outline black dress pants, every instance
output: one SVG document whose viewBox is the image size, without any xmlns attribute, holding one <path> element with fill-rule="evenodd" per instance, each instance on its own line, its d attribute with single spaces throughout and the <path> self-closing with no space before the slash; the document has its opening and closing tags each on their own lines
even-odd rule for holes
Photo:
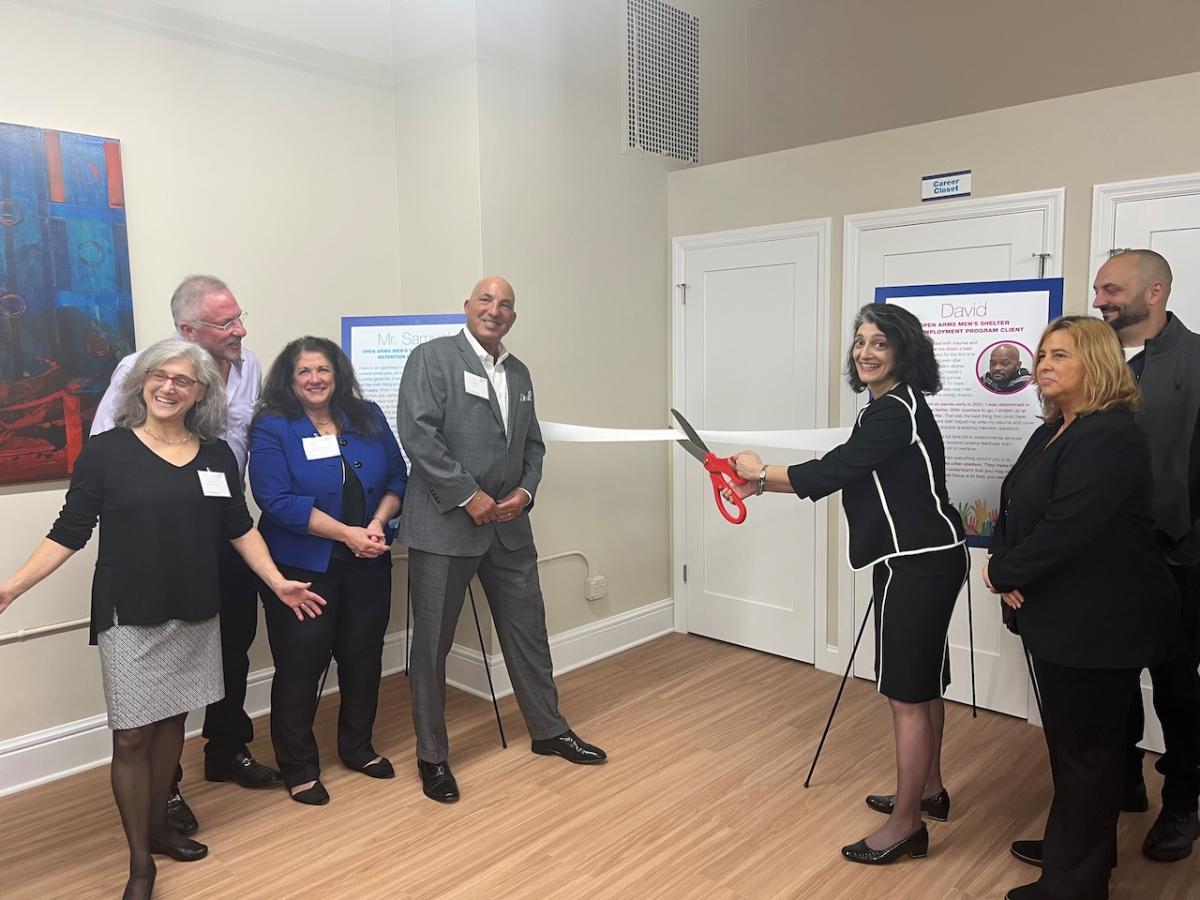
<svg viewBox="0 0 1200 900">
<path fill-rule="evenodd" d="M 383 643 L 391 608 L 391 561 L 332 560 L 324 574 L 281 565 L 284 577 L 312 582 L 311 590 L 327 601 L 321 616 L 298 620 L 294 612 L 269 591 L 262 594 L 266 623 L 275 665 L 272 687 L 271 738 L 284 783 L 290 788 L 319 778 L 320 771 L 319 751 L 312 729 L 317 708 L 320 679 L 331 659 L 336 659 L 340 697 L 337 744 L 339 757 L 351 768 L 360 769 L 378 755 L 371 744 L 381 676 Z"/>
<path fill-rule="evenodd" d="M 221 598 L 220 629 L 225 694 L 222 700 L 207 706 L 202 733 L 207 740 L 205 754 L 228 758 L 244 751 L 253 738 L 253 724 L 245 709 L 249 663 L 249 650 L 255 639 L 258 620 L 257 600 L 259 584 L 256 577 L 228 541 L 223 541 L 218 563 Z"/>
<path fill-rule="evenodd" d="M 1149 669 L 1153 687 L 1153 705 L 1163 730 L 1165 751 L 1154 766 L 1164 777 L 1162 792 L 1162 808 L 1173 813 L 1193 813 L 1197 811 L 1200 792 L 1200 676 L 1197 671 L 1200 661 L 1200 566 L 1168 566 L 1179 586 L 1182 620 L 1181 630 L 1187 647 L 1184 655 Z M 1143 706 L 1139 695 L 1131 707 L 1127 725 L 1126 783 L 1141 781 L 1144 752 L 1135 745 L 1142 739 L 1145 721 Z"/>
<path fill-rule="evenodd" d="M 1049 753 L 1054 793 L 1044 835 L 1042 874 L 1038 884 L 1046 896 L 1068 900 L 1103 900 L 1108 897 L 1108 881 L 1116 850 L 1116 828 L 1121 806 L 1125 752 L 1125 728 L 1129 707 L 1138 693 L 1138 669 L 1085 669 L 1061 666 L 1033 658 L 1036 685 L 1042 704 L 1044 731 Z"/>
</svg>

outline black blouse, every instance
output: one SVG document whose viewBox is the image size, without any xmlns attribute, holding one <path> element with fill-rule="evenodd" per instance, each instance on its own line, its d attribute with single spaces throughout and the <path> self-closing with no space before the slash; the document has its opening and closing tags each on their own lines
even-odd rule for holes
<svg viewBox="0 0 1200 900">
<path fill-rule="evenodd" d="M 100 525 L 99 549 L 93 583 L 91 606 L 91 639 L 112 625 L 114 609 L 122 625 L 155 625 L 174 619 L 197 622 L 218 614 L 220 607 L 217 562 L 221 542 L 245 535 L 254 525 L 245 504 L 236 459 L 224 440 L 202 443 L 195 459 L 177 467 L 151 451 L 129 429 L 117 428 L 90 438 L 77 460 L 63 509 L 47 537 L 74 551 L 88 543 L 98 518 Z M 204 496 L 199 473 L 204 470 L 223 474 L 230 498 Z"/>
<path fill-rule="evenodd" d="M 787 471 L 791 485 L 797 496 L 818 499 L 840 490 L 848 525 L 850 566 L 857 571 L 894 556 L 915 554 L 958 546 L 965 541 L 961 518 L 949 501 L 946 488 L 944 449 L 940 431 L 922 393 L 901 382 L 888 393 L 872 400 L 859 414 L 848 441 L 819 459 L 791 466 Z"/>
</svg>

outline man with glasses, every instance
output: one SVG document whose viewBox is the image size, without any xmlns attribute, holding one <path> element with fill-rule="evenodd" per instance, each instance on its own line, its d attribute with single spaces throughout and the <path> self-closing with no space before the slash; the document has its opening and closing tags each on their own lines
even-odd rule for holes
<svg viewBox="0 0 1200 900">
<path fill-rule="evenodd" d="M 220 559 L 221 614 L 220 619 L 225 697 L 207 707 L 203 729 L 205 739 L 205 778 L 213 782 L 231 781 L 248 788 L 272 787 L 283 784 L 278 771 L 254 760 L 247 746 L 253 738 L 253 726 L 244 708 L 249 667 L 248 651 L 254 640 L 257 626 L 257 586 L 251 571 L 226 541 Z M 248 432 L 261 384 L 261 367 L 256 357 L 241 345 L 246 333 L 244 313 L 226 284 L 213 276 L 193 275 L 183 280 L 169 302 L 178 337 L 197 344 L 212 355 L 225 381 L 228 406 L 228 422 L 223 437 L 234 453 L 241 476 L 245 477 L 248 449 Z M 120 362 L 99 405 L 90 433 L 94 435 L 113 428 L 113 408 L 121 383 L 139 355 L 135 352 Z M 185 835 L 198 830 L 197 821 L 180 794 L 177 782 L 167 799 L 169 825 Z"/>
</svg>

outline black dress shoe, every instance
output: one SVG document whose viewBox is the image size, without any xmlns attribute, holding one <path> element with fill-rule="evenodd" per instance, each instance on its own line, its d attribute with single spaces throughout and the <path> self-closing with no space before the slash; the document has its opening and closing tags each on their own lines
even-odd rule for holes
<svg viewBox="0 0 1200 900">
<path fill-rule="evenodd" d="M 532 740 L 531 745 L 532 752 L 542 755 L 557 755 L 575 764 L 600 764 L 605 762 L 607 758 L 606 753 L 600 748 L 582 741 L 573 731 L 569 730 L 563 734 L 553 738 Z"/>
<path fill-rule="evenodd" d="M 1172 862 L 1186 858 L 1192 853 L 1193 845 L 1200 835 L 1200 821 L 1196 812 L 1186 813 L 1174 813 L 1163 809 L 1147 834 L 1142 847 L 1143 855 L 1152 860 L 1162 862 Z"/>
<path fill-rule="evenodd" d="M 313 786 L 305 790 L 293 793 L 289 789 L 289 796 L 295 801 L 302 804 L 318 806 L 327 804 L 330 800 L 330 796 L 320 781 L 316 781 Z"/>
<path fill-rule="evenodd" d="M 1005 900 L 1047 900 L 1047 895 L 1038 882 L 1034 882 L 1011 889 L 1005 895 Z"/>
<path fill-rule="evenodd" d="M 418 768 L 422 782 L 423 791 L 426 796 L 434 800 L 445 803 L 451 803 L 459 800 L 460 796 L 458 786 L 447 762 L 432 763 L 418 759 Z"/>
<path fill-rule="evenodd" d="M 169 830 L 163 835 L 149 835 L 149 850 L 151 854 L 166 855 L 175 860 L 182 862 L 188 862 L 197 861 L 207 856 L 208 850 L 207 846 Z"/>
<path fill-rule="evenodd" d="M 947 821 L 950 807 L 950 798 L 947 791 L 944 789 L 938 793 L 922 799 L 920 806 L 921 812 L 928 814 L 931 819 L 943 822 Z M 867 795 L 866 804 L 873 810 L 889 815 L 894 811 L 894 795 Z"/>
<path fill-rule="evenodd" d="M 178 784 L 174 784 L 168 797 L 166 814 L 168 827 L 184 836 L 195 833 L 199 829 L 198 821 L 182 797 Z"/>
<path fill-rule="evenodd" d="M 148 900 L 152 896 L 156 875 L 156 867 L 152 860 L 149 868 L 139 872 L 131 872 L 122 896 L 122 900 Z"/>
<path fill-rule="evenodd" d="M 1032 866 L 1041 867 L 1043 856 L 1043 842 L 1039 840 L 1016 840 L 1010 846 L 1010 853 L 1019 860 Z"/>
<path fill-rule="evenodd" d="M 844 858 L 852 862 L 875 865 L 888 864 L 907 854 L 913 858 L 922 858 L 928 854 L 929 838 L 927 826 L 923 822 L 916 831 L 888 847 L 877 850 L 870 848 L 864 839 L 842 848 L 841 853 Z"/>
<path fill-rule="evenodd" d="M 1121 810 L 1125 812 L 1146 812 L 1149 808 L 1149 802 L 1145 782 L 1140 778 L 1135 782 L 1125 784 L 1123 791 Z"/>
<path fill-rule="evenodd" d="M 231 757 L 219 757 L 212 755 L 205 755 L 205 779 L 211 782 L 224 782 L 231 781 L 243 787 L 255 789 L 275 787 L 282 784 L 282 778 L 278 771 L 257 761 L 248 752 L 242 751 Z"/>
</svg>

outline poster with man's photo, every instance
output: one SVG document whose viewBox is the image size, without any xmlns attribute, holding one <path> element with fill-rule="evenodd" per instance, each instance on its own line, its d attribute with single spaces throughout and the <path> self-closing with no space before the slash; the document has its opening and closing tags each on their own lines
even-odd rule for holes
<svg viewBox="0 0 1200 900">
<path fill-rule="evenodd" d="M 944 389 L 928 399 L 946 447 L 947 485 L 951 503 L 960 511 L 970 546 L 986 547 L 998 514 L 1001 483 L 1039 422 L 1040 407 L 1034 378 L 1036 345 L 1048 321 L 1062 314 L 1063 280 L 1055 278 L 991 282 L 877 287 L 875 301 L 899 304 L 917 316 L 934 343 Z"/>
</svg>

